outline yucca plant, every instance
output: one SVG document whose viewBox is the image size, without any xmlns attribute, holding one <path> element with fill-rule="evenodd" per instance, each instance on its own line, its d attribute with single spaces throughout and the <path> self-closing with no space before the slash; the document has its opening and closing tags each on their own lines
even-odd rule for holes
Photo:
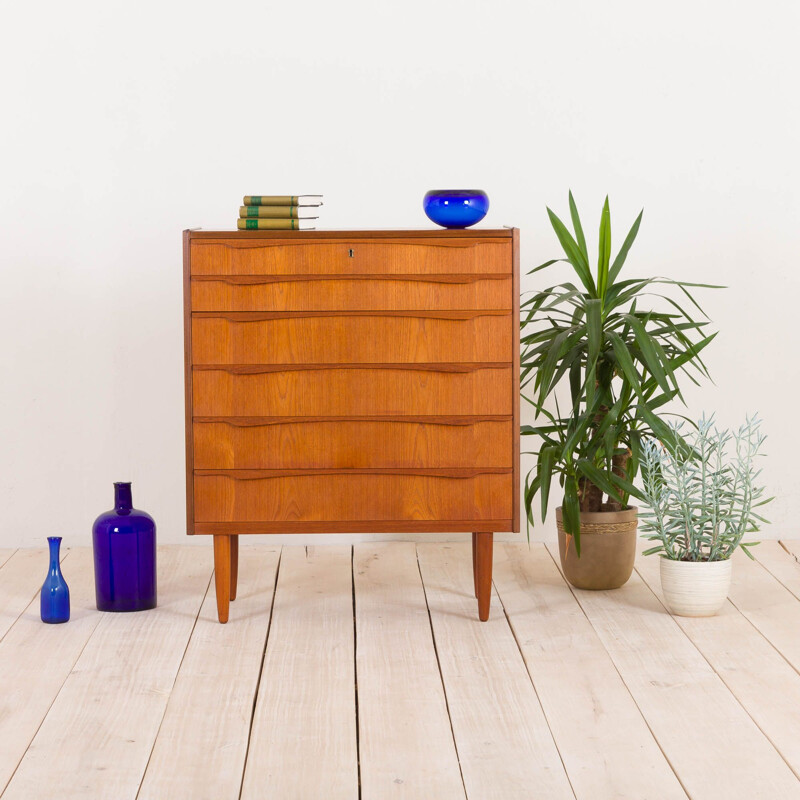
<svg viewBox="0 0 800 800">
<path fill-rule="evenodd" d="M 566 530 L 574 536 L 576 551 L 580 555 L 580 512 L 625 509 L 630 496 L 641 497 L 633 482 L 640 468 L 643 437 L 650 436 L 683 447 L 677 433 L 656 413 L 673 399 L 682 399 L 678 381 L 681 374 L 696 384 L 709 374 L 699 354 L 717 335 L 704 332 L 710 321 L 688 290 L 699 287 L 719 288 L 662 277 L 620 279 L 621 272 L 640 227 L 643 211 L 637 217 L 612 261 L 611 220 L 608 197 L 603 206 L 599 229 L 599 256 L 593 270 L 579 214 L 570 191 L 569 206 L 573 232 L 548 207 L 547 214 L 566 257 L 553 259 L 530 271 L 534 274 L 559 262 L 569 262 L 577 278 L 534 293 L 522 303 L 521 395 L 535 408 L 536 424 L 522 426 L 521 435 L 531 437 L 537 462 L 526 478 L 524 497 L 529 527 L 533 524 L 533 507 L 538 493 L 542 519 L 546 517 L 551 479 L 557 475 L 563 491 L 562 513 Z M 563 382 L 569 386 L 569 405 L 562 410 L 557 394 Z M 685 309 L 685 304 L 703 316 L 698 321 Z M 655 299 L 659 311 L 645 306 Z"/>
</svg>

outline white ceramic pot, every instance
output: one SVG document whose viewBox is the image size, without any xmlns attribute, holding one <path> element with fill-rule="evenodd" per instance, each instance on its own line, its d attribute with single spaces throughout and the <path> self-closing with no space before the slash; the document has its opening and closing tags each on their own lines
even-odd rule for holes
<svg viewBox="0 0 800 800">
<path fill-rule="evenodd" d="M 730 588 L 732 563 L 730 559 L 710 562 L 691 562 L 670 560 L 662 556 L 660 560 L 660 571 L 662 591 L 669 610 L 676 615 L 691 617 L 713 616 L 718 612 L 726 600 Z"/>
</svg>

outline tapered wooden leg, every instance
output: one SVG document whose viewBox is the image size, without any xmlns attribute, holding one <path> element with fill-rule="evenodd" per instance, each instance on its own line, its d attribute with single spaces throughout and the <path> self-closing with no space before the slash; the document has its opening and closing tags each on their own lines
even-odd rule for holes
<svg viewBox="0 0 800 800">
<path fill-rule="evenodd" d="M 239 539 L 239 535 L 231 535 L 230 538 L 230 601 L 235 600 L 237 595 L 238 571 Z"/>
<path fill-rule="evenodd" d="M 227 623 L 229 616 L 229 610 L 231 583 L 231 536 L 214 534 L 214 554 L 215 584 L 219 623 Z"/>
<path fill-rule="evenodd" d="M 488 620 L 490 607 L 492 582 L 493 540 L 493 532 L 479 532 L 474 535 L 476 539 L 476 577 L 479 618 L 482 622 Z"/>
<path fill-rule="evenodd" d="M 477 568 L 477 533 L 473 532 L 472 535 L 472 556 L 473 574 L 474 594 L 477 599 L 478 593 Z"/>
</svg>

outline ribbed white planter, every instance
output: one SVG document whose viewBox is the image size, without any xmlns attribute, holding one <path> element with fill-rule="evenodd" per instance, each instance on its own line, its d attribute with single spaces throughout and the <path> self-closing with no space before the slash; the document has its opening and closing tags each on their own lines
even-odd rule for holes
<svg viewBox="0 0 800 800">
<path fill-rule="evenodd" d="M 705 562 L 694 562 L 676 561 L 661 557 L 660 562 L 660 571 L 662 590 L 668 607 L 673 614 L 690 617 L 714 616 L 725 602 L 730 588 L 732 560 Z"/>
</svg>

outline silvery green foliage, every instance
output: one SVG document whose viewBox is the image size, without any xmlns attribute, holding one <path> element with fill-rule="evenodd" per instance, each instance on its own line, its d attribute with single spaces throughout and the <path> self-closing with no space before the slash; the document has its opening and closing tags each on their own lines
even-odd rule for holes
<svg viewBox="0 0 800 800">
<path fill-rule="evenodd" d="M 765 438 L 760 431 L 760 420 L 756 417 L 748 418 L 738 431 L 720 430 L 714 424 L 714 419 L 703 416 L 696 427 L 684 432 L 684 422 L 671 425 L 678 435 L 673 441 L 682 441 L 693 449 L 693 454 L 675 444 L 664 444 L 651 438 L 644 441 L 642 452 L 643 493 L 650 510 L 641 513 L 642 531 L 651 533 L 646 538 L 659 543 L 644 554 L 658 553 L 672 560 L 695 561 L 715 561 L 729 559 L 738 545 L 752 558 L 747 548 L 758 542 L 742 543 L 744 535 L 759 530 L 759 524 L 767 521 L 753 510 L 773 499 L 762 500 L 764 488 L 755 484 L 762 471 L 754 466 Z"/>
</svg>

